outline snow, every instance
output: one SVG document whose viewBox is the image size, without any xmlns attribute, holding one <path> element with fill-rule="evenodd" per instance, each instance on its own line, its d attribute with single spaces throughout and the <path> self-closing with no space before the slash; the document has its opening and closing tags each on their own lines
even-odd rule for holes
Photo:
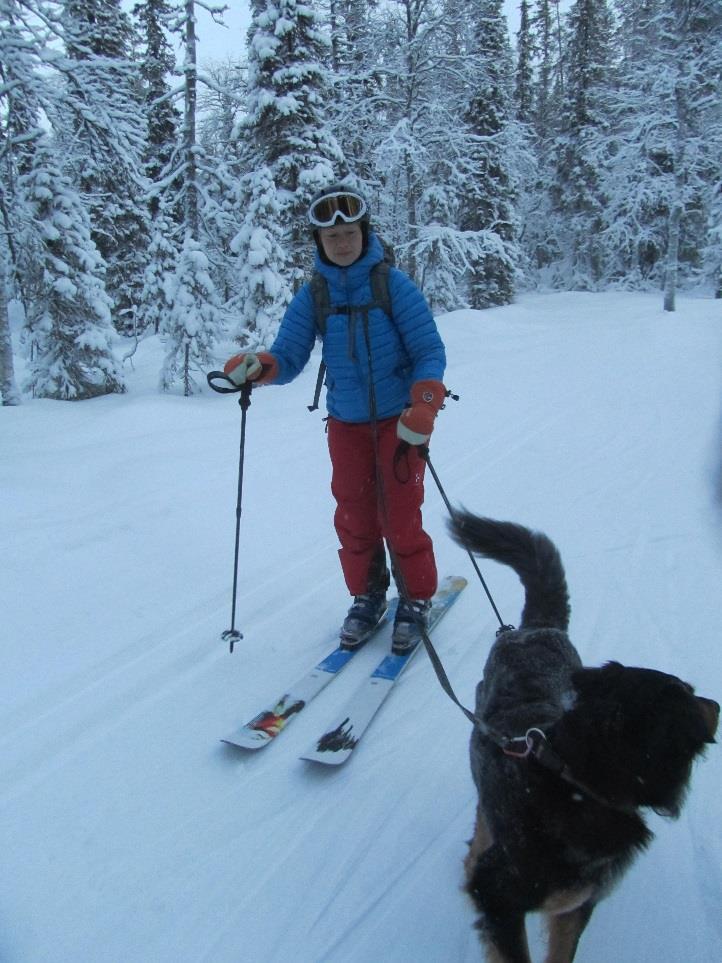
<svg viewBox="0 0 722 963">
<path fill-rule="evenodd" d="M 0 409 L 3 579 L 0 588 L 3 634 L 0 652 L 0 845 L 2 852 L 0 958 L 4 963 L 90 963 L 105 960 L 151 963 L 412 963 L 470 963 L 481 959 L 471 908 L 460 889 L 465 845 L 473 824 L 474 798 L 467 760 L 468 722 L 442 692 L 426 657 L 417 657 L 345 768 L 323 772 L 298 759 L 379 657 L 383 641 L 363 652 L 269 748 L 250 756 L 219 742 L 328 652 L 347 602 L 338 567 L 323 422 L 307 412 L 317 372 L 313 362 L 292 386 L 260 389 L 248 410 L 237 624 L 245 634 L 232 657 L 219 635 L 229 626 L 240 420 L 236 399 L 207 392 L 190 398 L 155 393 L 163 346 L 149 337 L 126 366 L 128 393 L 75 404 L 27 399 L 22 406 Z M 720 404 L 720 301 L 680 297 L 676 314 L 664 314 L 659 295 L 573 294 L 527 295 L 508 308 L 454 312 L 438 319 L 448 352 L 447 384 L 461 397 L 440 415 L 431 450 L 434 465 L 452 503 L 544 530 L 559 544 L 573 597 L 572 635 L 587 665 L 613 659 L 679 673 L 709 697 L 722 697 L 719 643 L 722 524 L 713 497 Z M 720 748 L 713 746 L 694 772 L 690 797 L 678 823 L 650 817 L 657 839 L 592 919 L 578 957 L 582 963 L 719 962 L 722 957 L 722 809 Z M 497 624 L 465 554 L 446 537 L 444 504 L 429 477 L 425 513 L 442 573 L 465 574 L 471 583 L 436 635 L 440 654 L 461 699 L 469 705 Z M 517 621 L 523 597 L 515 576 L 491 562 L 481 566 L 504 620 Z M 530 926 L 536 960 L 540 954 L 540 927 Z"/>
</svg>

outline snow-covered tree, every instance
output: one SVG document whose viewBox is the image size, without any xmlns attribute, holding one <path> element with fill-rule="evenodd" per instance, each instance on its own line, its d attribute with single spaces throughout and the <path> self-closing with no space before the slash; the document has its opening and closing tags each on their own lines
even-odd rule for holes
<svg viewBox="0 0 722 963">
<path fill-rule="evenodd" d="M 15 377 L 8 300 L 7 273 L 4 248 L 0 245 L 0 402 L 4 406 L 13 406 L 19 404 L 21 400 Z"/>
<path fill-rule="evenodd" d="M 237 324 L 236 308 L 241 287 L 237 267 L 237 260 L 231 249 L 231 243 L 237 232 L 239 221 L 246 216 L 241 183 L 248 166 L 243 142 L 238 133 L 244 110 L 246 90 L 246 68 L 244 62 L 228 60 L 222 63 L 213 63 L 205 67 L 202 75 L 206 83 L 199 95 L 199 137 L 207 173 L 207 187 L 201 211 L 201 222 L 209 255 L 212 261 L 214 279 L 228 324 L 233 330 Z"/>
<path fill-rule="evenodd" d="M 168 285 L 178 262 L 179 251 L 174 236 L 175 225 L 170 217 L 166 216 L 162 207 L 156 214 L 152 222 L 152 232 L 142 279 L 142 284 L 136 309 L 137 327 L 139 331 L 151 331 L 157 334 L 166 323 L 170 303 L 168 299 Z"/>
<path fill-rule="evenodd" d="M 31 309 L 28 300 L 31 280 L 27 272 L 33 261 L 27 255 L 32 249 L 33 222 L 17 184 L 18 176 L 27 173 L 31 167 L 35 141 L 43 136 L 41 120 L 46 102 L 47 84 L 41 68 L 47 32 L 39 28 L 33 35 L 25 29 L 18 0 L 0 0 L 0 248 L 5 267 L 6 296 L 20 302 L 25 313 Z"/>
<path fill-rule="evenodd" d="M 467 304 L 462 278 L 469 273 L 473 260 L 484 251 L 484 238 L 478 231 L 468 230 L 462 222 L 470 186 L 478 172 L 474 134 L 458 108 L 473 80 L 475 53 L 469 39 L 468 5 L 456 0 L 436 0 L 422 4 L 409 0 L 397 0 L 380 8 L 376 18 L 357 16 L 356 4 L 340 3 L 336 9 L 342 12 L 338 58 L 343 71 L 337 77 L 340 107 L 335 117 L 338 134 L 362 189 L 372 198 L 373 223 L 392 244 L 400 266 L 413 277 L 437 310 Z M 361 42 L 358 58 L 347 41 L 350 22 Z"/>
<path fill-rule="evenodd" d="M 61 398 L 81 398 L 123 389 L 122 377 L 118 371 L 107 326 L 109 302 L 104 287 L 105 264 L 90 237 L 86 203 L 73 179 L 69 141 L 63 136 L 71 126 L 84 129 L 110 145 L 115 135 L 109 119 L 91 108 L 97 72 L 93 61 L 81 61 L 63 55 L 64 24 L 62 4 L 49 0 L 0 0 L 0 206 L 4 230 L 4 257 L 12 302 L 18 305 L 18 317 L 25 317 L 25 341 L 32 353 L 31 385 L 38 394 Z"/>
<path fill-rule="evenodd" d="M 613 19 L 606 0 L 576 0 L 568 13 L 568 38 L 565 54 L 565 87 L 561 110 L 560 129 L 554 147 L 554 178 L 550 186 L 552 205 L 557 218 L 548 225 L 561 245 L 559 276 L 566 286 L 592 288 L 603 278 L 605 269 L 603 249 L 600 239 L 606 200 L 601 185 L 602 158 L 598 146 L 598 133 L 607 123 L 609 112 L 608 98 L 613 60 Z"/>
<path fill-rule="evenodd" d="M 669 51 L 664 43 L 663 10 L 668 0 L 623 0 L 618 4 L 619 26 L 617 37 L 619 62 L 608 90 L 608 122 L 590 133 L 594 144 L 593 155 L 600 159 L 599 171 L 605 199 L 604 226 L 600 239 L 605 248 L 606 277 L 614 282 L 630 286 L 661 285 L 667 239 L 667 225 L 673 188 L 673 127 L 674 83 L 669 61 Z"/>
<path fill-rule="evenodd" d="M 175 273 L 167 281 L 166 297 L 168 306 L 164 319 L 162 333 L 166 347 L 166 351 L 160 382 L 162 390 L 167 391 L 180 381 L 185 397 L 196 393 L 200 385 L 205 384 L 205 375 L 213 359 L 213 348 L 218 332 L 220 319 L 218 302 L 207 256 L 199 242 L 187 231 Z"/>
<path fill-rule="evenodd" d="M 145 127 L 141 108 L 137 70 L 130 58 L 132 30 L 128 15 L 121 9 L 120 0 L 64 0 L 64 42 L 73 69 L 66 73 L 67 99 L 74 102 L 76 108 L 66 116 L 66 111 L 52 119 L 58 130 L 65 125 L 62 137 L 80 189 L 90 213 L 93 239 L 107 265 L 106 286 L 113 303 L 114 323 L 119 331 L 134 331 L 134 308 L 140 288 L 144 254 L 148 245 L 148 226 L 141 172 Z"/>
<path fill-rule="evenodd" d="M 36 396 L 61 400 L 79 400 L 124 390 L 124 383 L 113 349 L 113 330 L 111 320 L 111 304 L 103 283 L 104 263 L 92 240 L 89 219 L 76 191 L 57 163 L 51 144 L 37 144 L 31 170 L 19 178 L 19 187 L 32 214 L 40 242 L 38 248 L 40 293 L 33 330 L 34 349 L 30 363 L 28 385 Z"/>
<path fill-rule="evenodd" d="M 376 4 L 361 0 L 337 0 L 332 5 L 330 28 L 332 49 L 332 94 L 328 100 L 328 111 L 335 136 L 340 146 L 346 166 L 339 172 L 345 175 L 351 172 L 359 183 L 370 186 L 378 183 L 372 150 L 382 124 L 383 86 L 380 51 L 383 47 L 382 24 L 376 11 Z"/>
<path fill-rule="evenodd" d="M 475 161 L 475 174 L 469 184 L 463 227 L 483 235 L 483 251 L 473 258 L 469 287 L 469 298 L 472 307 L 481 308 L 510 302 L 513 298 L 515 271 L 519 256 L 516 234 L 515 211 L 516 186 L 512 174 L 512 114 L 511 87 L 512 65 L 505 19 L 501 9 L 501 0 L 478 0 L 472 14 L 473 43 L 477 61 L 465 114 L 474 136 L 473 154 Z"/>
<path fill-rule="evenodd" d="M 164 284 L 165 302 L 159 328 L 166 344 L 166 355 L 161 375 L 161 388 L 168 391 L 176 381 L 181 381 L 186 397 L 197 390 L 197 383 L 192 374 L 193 370 L 203 370 L 212 361 L 212 346 L 221 326 L 220 307 L 212 274 L 210 260 L 201 237 L 201 209 L 206 192 L 206 185 L 202 177 L 201 152 L 197 138 L 197 98 L 198 84 L 196 18 L 196 0 L 185 0 L 180 23 L 183 29 L 184 45 L 183 77 L 184 115 L 181 144 L 179 154 L 181 161 L 171 176 L 181 185 L 177 199 L 182 203 L 182 248 L 178 256 L 174 275 Z M 212 8 L 211 13 L 218 14 L 218 8 Z"/>
<path fill-rule="evenodd" d="M 520 25 L 517 36 L 515 82 L 514 96 L 517 118 L 524 123 L 530 123 L 532 119 L 534 87 L 533 82 L 534 40 L 530 20 L 530 6 L 528 0 L 522 0 L 520 7 Z"/>
<path fill-rule="evenodd" d="M 236 255 L 239 289 L 234 303 L 239 323 L 235 338 L 243 348 L 253 349 L 268 347 L 274 336 L 280 319 L 292 293 L 286 281 L 285 256 L 280 219 L 281 212 L 276 189 L 268 169 L 262 169 L 244 177 L 241 187 L 245 216 L 239 231 L 231 243 L 232 252 Z"/>
<path fill-rule="evenodd" d="M 695 250 L 693 269 L 701 269 L 700 255 L 706 243 L 708 228 L 707 213 L 714 205 L 713 199 L 722 178 L 722 109 L 720 105 L 722 90 L 722 8 L 716 0 L 671 0 L 670 28 L 673 32 L 674 116 L 674 187 L 669 220 L 669 233 L 665 274 L 664 309 L 674 311 L 680 258 L 683 254 L 684 229 Z"/>
<path fill-rule="evenodd" d="M 278 194 L 277 201 L 284 225 L 290 285 L 294 286 L 307 274 L 309 243 L 305 215 L 312 196 L 337 177 L 344 164 L 342 153 L 326 122 L 329 91 L 326 63 L 330 54 L 329 41 L 319 27 L 319 18 L 313 7 L 298 0 L 252 0 L 253 19 L 249 34 L 248 73 L 248 113 L 243 129 L 252 171 L 268 169 Z"/>
<path fill-rule="evenodd" d="M 722 7 L 707 0 L 681 3 L 676 0 L 618 0 L 620 62 L 608 98 L 610 106 L 609 130 L 599 131 L 598 140 L 606 155 L 602 177 L 606 199 L 603 241 L 610 266 L 609 277 L 618 285 L 663 287 L 671 309 L 677 284 L 695 282 L 704 276 L 712 282 L 722 253 L 714 234 L 714 217 L 710 217 L 722 171 Z"/>
<path fill-rule="evenodd" d="M 161 183 L 165 174 L 171 167 L 172 156 L 178 140 L 179 115 L 172 96 L 170 79 L 176 71 L 175 57 L 169 39 L 169 23 L 173 12 L 169 0 L 143 0 L 134 6 L 134 13 L 138 23 L 142 49 L 139 69 L 144 103 L 146 131 L 145 135 L 144 172 L 148 182 L 150 212 L 154 218 L 161 205 L 162 190 Z"/>
<path fill-rule="evenodd" d="M 207 83 L 199 93 L 199 139 L 208 155 L 217 158 L 223 157 L 230 148 L 236 158 L 241 156 L 240 148 L 236 143 L 238 136 L 238 129 L 244 115 L 247 92 L 247 66 L 243 58 L 227 58 L 222 61 L 213 62 L 205 66 L 203 75 Z"/>
</svg>

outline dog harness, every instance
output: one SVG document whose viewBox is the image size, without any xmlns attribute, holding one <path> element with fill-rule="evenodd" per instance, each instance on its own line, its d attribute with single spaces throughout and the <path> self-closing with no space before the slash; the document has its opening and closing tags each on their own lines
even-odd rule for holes
<svg viewBox="0 0 722 963">
<path fill-rule="evenodd" d="M 543 730 L 537 727 L 530 727 L 524 735 L 512 737 L 496 731 L 469 709 L 463 705 L 456 695 L 441 661 L 427 633 L 423 631 L 422 639 L 440 684 L 449 697 L 463 712 L 475 728 L 498 747 L 506 755 L 520 760 L 533 758 L 543 767 L 560 778 L 574 789 L 601 805 L 614 810 L 630 814 L 636 812 L 636 806 L 615 802 L 598 793 L 585 783 L 575 777 L 568 763 L 551 747 Z M 495 634 L 498 635 L 514 627 L 502 624 Z"/>
</svg>

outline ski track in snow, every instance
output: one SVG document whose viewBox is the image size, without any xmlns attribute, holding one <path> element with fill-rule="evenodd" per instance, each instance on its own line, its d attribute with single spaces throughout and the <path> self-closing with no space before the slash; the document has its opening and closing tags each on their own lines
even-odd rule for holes
<svg viewBox="0 0 722 963">
<path fill-rule="evenodd" d="M 134 357 L 129 395 L 74 405 L 39 401 L 0 411 L 4 527 L 0 547 L 11 562 L 0 591 L 5 641 L 0 653 L 0 830 L 5 869 L 0 887 L 0 962 L 5 963 L 198 963 L 412 963 L 470 963 L 481 960 L 472 908 L 461 890 L 465 842 L 472 830 L 475 802 L 467 760 L 468 723 L 440 689 L 426 658 L 415 659 L 346 766 L 328 773 L 298 759 L 382 656 L 389 632 L 374 642 L 266 749 L 250 755 L 218 743 L 330 651 L 347 602 L 338 570 L 323 419 L 306 413 L 316 375 L 313 362 L 294 385 L 258 392 L 248 413 L 237 625 L 244 635 L 232 658 L 219 634 L 229 626 L 240 416 L 235 400 L 209 395 L 188 399 L 154 394 L 161 347 L 149 338 Z M 432 461 L 453 504 L 546 530 L 560 547 L 571 589 L 573 638 L 588 665 L 614 658 L 681 674 L 707 696 L 722 697 L 718 631 L 722 541 L 710 491 L 721 395 L 719 302 L 682 298 L 676 315 L 664 315 L 655 296 L 618 294 L 529 295 L 508 308 L 453 313 L 439 319 L 449 358 L 446 382 L 461 397 L 441 414 L 432 447 Z M 579 950 L 580 963 L 722 963 L 722 857 L 719 746 L 695 770 L 688 804 L 677 823 L 651 818 L 657 839 L 594 917 Z M 442 572 L 465 574 L 470 584 L 434 637 L 458 695 L 469 706 L 497 623 L 465 555 L 446 536 L 446 510 L 429 475 L 425 513 Z M 523 601 L 517 579 L 509 570 L 484 562 L 481 569 L 505 621 L 516 623 Z M 529 927 L 535 960 L 540 958 L 541 926 L 533 919 Z"/>
</svg>

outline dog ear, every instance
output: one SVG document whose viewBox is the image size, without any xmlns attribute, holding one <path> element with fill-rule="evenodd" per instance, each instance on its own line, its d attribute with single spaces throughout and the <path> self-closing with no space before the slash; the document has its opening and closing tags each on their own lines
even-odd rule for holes
<svg viewBox="0 0 722 963">
<path fill-rule="evenodd" d="M 707 730 L 707 735 L 705 741 L 708 743 L 716 743 L 715 736 L 719 721 L 720 707 L 716 701 L 699 696 L 695 696 L 698 706 Z"/>
</svg>

